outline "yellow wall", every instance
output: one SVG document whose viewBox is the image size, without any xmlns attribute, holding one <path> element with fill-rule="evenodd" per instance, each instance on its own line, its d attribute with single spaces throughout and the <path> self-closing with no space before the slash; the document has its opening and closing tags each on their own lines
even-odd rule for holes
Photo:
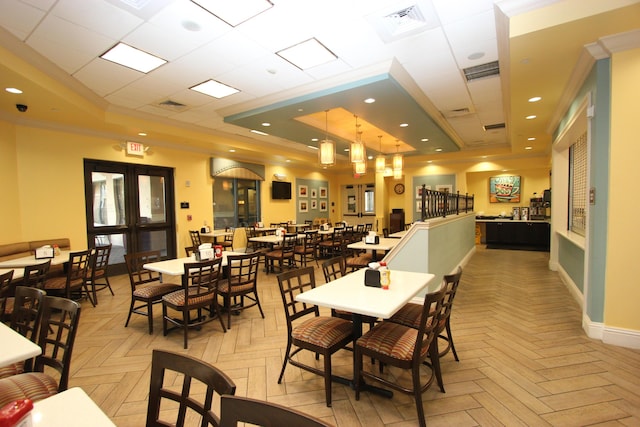
<svg viewBox="0 0 640 427">
<path fill-rule="evenodd" d="M 0 210 L 0 244 L 20 241 L 21 237 L 21 221 L 19 205 L 20 197 L 18 185 L 16 155 L 15 135 L 13 126 L 4 122 L 0 122 L 0 186 L 2 197 L 2 207 Z"/>
<path fill-rule="evenodd" d="M 637 81 L 640 74 L 640 48 L 613 54 L 611 62 L 612 73 L 611 100 L 611 131 L 609 185 L 608 193 L 609 199 L 609 218 L 615 217 L 615 221 L 609 221 L 608 226 L 607 254 L 605 280 L 605 298 L 604 319 L 607 326 L 636 330 L 640 330 L 640 316 L 638 310 L 638 301 L 640 301 L 640 288 L 637 281 L 640 276 L 640 264 L 637 259 L 638 214 L 637 185 L 640 180 L 640 169 L 637 162 L 640 157 L 640 144 L 638 144 L 638 100 L 640 96 L 640 86 Z"/>
</svg>

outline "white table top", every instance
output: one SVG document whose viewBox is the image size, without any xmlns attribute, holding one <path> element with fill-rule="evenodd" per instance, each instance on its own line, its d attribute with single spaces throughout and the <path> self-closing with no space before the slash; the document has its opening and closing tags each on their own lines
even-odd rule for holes
<svg viewBox="0 0 640 427">
<path fill-rule="evenodd" d="M 379 240 L 379 244 L 367 244 L 362 241 L 357 242 L 349 244 L 347 247 L 351 249 L 368 250 L 382 250 L 386 251 L 390 250 L 398 244 L 400 240 L 396 238 L 384 238 L 382 236 Z"/>
<path fill-rule="evenodd" d="M 389 235 L 389 238 L 401 238 L 405 236 L 407 234 L 408 230 L 403 230 L 401 231 L 400 231 L 393 233 Z"/>
<path fill-rule="evenodd" d="M 74 387 L 45 399 L 35 402 L 33 410 L 30 413 L 34 427 L 53 427 L 57 426 L 74 427 L 84 427 L 89 425 L 93 427 L 114 427 L 116 426 L 94 401 L 79 387 Z"/>
<path fill-rule="evenodd" d="M 164 274 L 176 276 L 180 276 L 184 274 L 184 264 L 197 262 L 194 255 L 190 257 L 185 257 L 176 259 L 172 259 L 156 262 L 144 264 L 143 268 L 151 271 L 155 271 Z M 222 251 L 222 266 L 227 266 L 227 255 L 244 255 L 244 252 Z"/>
<path fill-rule="evenodd" d="M 233 231 L 227 231 L 223 229 L 218 229 L 212 231 L 208 233 L 200 233 L 201 236 L 210 237 L 216 237 L 229 236 L 233 235 Z"/>
<path fill-rule="evenodd" d="M 0 322 L 0 341 L 2 344 L 3 349 L 0 353 L 0 367 L 2 367 L 40 355 L 42 351 L 40 346 L 34 343 L 25 337 L 4 324 L 5 323 Z"/>
<path fill-rule="evenodd" d="M 364 281 L 365 269 L 361 269 L 335 280 L 298 295 L 295 300 L 325 307 L 337 309 L 379 318 L 389 318 L 419 292 L 424 289 L 435 276 L 428 273 L 409 272 L 396 270 L 391 271 L 391 282 L 389 289 L 385 289 L 365 286 Z M 438 282 L 429 286 L 429 291 L 434 291 L 442 285 Z"/>
<path fill-rule="evenodd" d="M 261 236 L 251 237 L 249 240 L 253 242 L 256 242 L 274 244 L 279 243 L 283 241 L 283 237 L 282 236 L 270 235 L 263 235 L 265 236 Z M 298 233 L 297 238 L 301 239 L 305 237 L 305 235 L 303 234 L 299 234 Z"/>
<path fill-rule="evenodd" d="M 33 255 L 23 257 L 4 261 L 0 262 L 0 268 L 23 268 L 28 266 L 40 264 L 45 262 L 48 260 L 46 258 L 42 259 L 36 259 L 34 254 Z M 61 265 L 68 262 L 71 251 L 61 250 L 60 254 L 51 259 L 51 265 Z"/>
<path fill-rule="evenodd" d="M 13 272 L 12 281 L 18 280 L 23 278 L 24 276 L 24 269 L 22 268 L 0 268 L 0 275 L 8 272 L 12 270 L 13 270 Z"/>
</svg>

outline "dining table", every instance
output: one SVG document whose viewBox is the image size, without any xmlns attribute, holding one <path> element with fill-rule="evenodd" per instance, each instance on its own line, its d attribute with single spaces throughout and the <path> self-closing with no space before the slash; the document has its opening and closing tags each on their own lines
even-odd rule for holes
<svg viewBox="0 0 640 427">
<path fill-rule="evenodd" d="M 207 233 L 200 233 L 200 236 L 203 237 L 211 238 L 214 243 L 216 243 L 218 237 L 222 237 L 231 236 L 233 235 L 233 231 L 224 229 L 215 229 Z"/>
<path fill-rule="evenodd" d="M 40 346 L 25 337 L 0 321 L 0 343 L 2 343 L 2 350 L 0 353 L 0 367 L 7 366 L 17 362 L 27 360 L 41 354 L 42 350 Z"/>
<path fill-rule="evenodd" d="M 253 242 L 264 243 L 274 246 L 273 245 L 283 242 L 283 236 L 278 236 L 274 234 L 273 235 L 269 235 L 257 236 L 249 238 L 249 240 Z M 304 239 L 305 235 L 306 234 L 297 234 L 297 238 L 300 239 Z"/>
<path fill-rule="evenodd" d="M 65 250 L 61 250 L 59 255 L 55 255 L 53 258 L 36 258 L 35 255 L 30 255 L 13 259 L 2 261 L 0 263 L 0 268 L 7 269 L 19 268 L 23 268 L 29 266 L 40 264 L 45 262 L 49 259 L 51 260 L 51 266 L 62 265 L 69 262 L 70 253 L 73 251 Z"/>
<path fill-rule="evenodd" d="M 388 238 L 380 237 L 378 243 L 367 243 L 363 240 L 352 243 L 346 246 L 351 249 L 362 250 L 372 250 L 373 260 L 377 260 L 377 252 L 382 251 L 386 252 L 394 248 L 400 241 L 400 239 L 394 238 Z"/>
<path fill-rule="evenodd" d="M 365 273 L 367 269 L 363 268 L 305 292 L 299 294 L 294 298 L 298 301 L 323 307 L 351 312 L 352 316 L 354 344 L 362 335 L 362 316 L 368 316 L 381 319 L 388 319 L 415 296 L 422 291 L 431 292 L 435 291 L 441 286 L 440 282 L 434 280 L 435 274 L 394 270 L 390 272 L 390 284 L 387 290 L 380 287 L 365 286 Z M 390 397 L 394 394 L 389 390 L 383 389 L 365 384 L 364 388 L 386 397 Z M 336 380 L 354 388 L 354 379 L 341 378 L 336 376 Z M 355 374 L 355 358 L 354 360 L 354 376 Z"/>
<path fill-rule="evenodd" d="M 0 275 L 7 273 L 12 270 L 13 270 L 12 282 L 18 281 L 24 277 L 24 268 L 0 268 Z"/>
<path fill-rule="evenodd" d="M 182 276 L 184 273 L 184 265 L 188 263 L 193 263 L 198 262 L 193 254 L 192 256 L 166 260 L 144 264 L 143 268 L 147 270 L 158 272 L 162 275 L 164 274 L 174 276 Z M 222 267 L 226 267 L 228 263 L 227 258 L 230 255 L 244 255 L 244 252 L 222 251 Z"/>
<path fill-rule="evenodd" d="M 31 425 L 34 427 L 55 427 L 59 426 L 70 427 L 115 427 L 116 425 L 86 393 L 81 387 L 73 387 L 45 399 L 34 402 L 34 406 L 29 415 L 31 418 Z"/>
</svg>

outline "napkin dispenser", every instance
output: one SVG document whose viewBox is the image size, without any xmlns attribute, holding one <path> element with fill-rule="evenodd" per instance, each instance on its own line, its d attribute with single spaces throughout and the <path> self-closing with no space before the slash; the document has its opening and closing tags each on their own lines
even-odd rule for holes
<svg viewBox="0 0 640 427">
<path fill-rule="evenodd" d="M 365 271 L 365 286 L 372 287 L 381 287 L 380 278 L 380 271 L 376 269 L 367 268 Z"/>
<path fill-rule="evenodd" d="M 365 244 L 379 244 L 379 236 L 374 232 L 368 232 L 370 233 L 365 236 Z"/>
<path fill-rule="evenodd" d="M 204 243 L 199 246 L 197 251 L 195 251 L 195 257 L 197 261 L 203 261 L 213 259 L 215 256 L 215 251 L 211 243 Z"/>
<path fill-rule="evenodd" d="M 54 254 L 54 249 L 51 245 L 46 245 L 35 249 L 35 258 L 38 259 L 49 259 L 54 258 L 55 252 Z"/>
</svg>

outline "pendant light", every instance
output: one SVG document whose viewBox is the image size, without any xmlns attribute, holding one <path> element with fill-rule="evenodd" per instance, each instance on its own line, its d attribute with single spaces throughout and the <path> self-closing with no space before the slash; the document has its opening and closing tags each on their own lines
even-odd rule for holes
<svg viewBox="0 0 640 427">
<path fill-rule="evenodd" d="M 356 122 L 356 136 L 355 141 L 350 144 L 350 161 L 353 163 L 360 163 L 365 161 L 366 157 L 366 151 L 365 146 L 361 139 L 361 132 L 359 131 L 358 116 L 354 115 Z"/>
<path fill-rule="evenodd" d="M 330 110 L 325 110 L 325 139 L 320 142 L 319 149 L 319 161 L 322 166 L 326 167 L 334 165 L 336 161 L 336 157 L 335 146 L 334 142 L 329 139 L 328 132 L 328 111 Z"/>
<path fill-rule="evenodd" d="M 381 143 L 382 135 L 378 135 L 379 141 L 379 153 L 376 158 L 375 166 L 377 174 L 378 173 L 383 173 L 385 172 L 386 164 L 386 157 L 382 154 L 382 150 Z"/>
<path fill-rule="evenodd" d="M 403 168 L 403 155 L 398 152 L 399 144 L 396 144 L 396 150 L 397 150 L 396 154 L 394 154 L 392 162 L 393 172 L 394 179 L 398 179 L 402 178 Z"/>
<path fill-rule="evenodd" d="M 367 165 L 366 160 L 362 162 L 353 163 L 354 170 L 354 174 L 359 176 L 362 175 L 366 174 Z"/>
</svg>

